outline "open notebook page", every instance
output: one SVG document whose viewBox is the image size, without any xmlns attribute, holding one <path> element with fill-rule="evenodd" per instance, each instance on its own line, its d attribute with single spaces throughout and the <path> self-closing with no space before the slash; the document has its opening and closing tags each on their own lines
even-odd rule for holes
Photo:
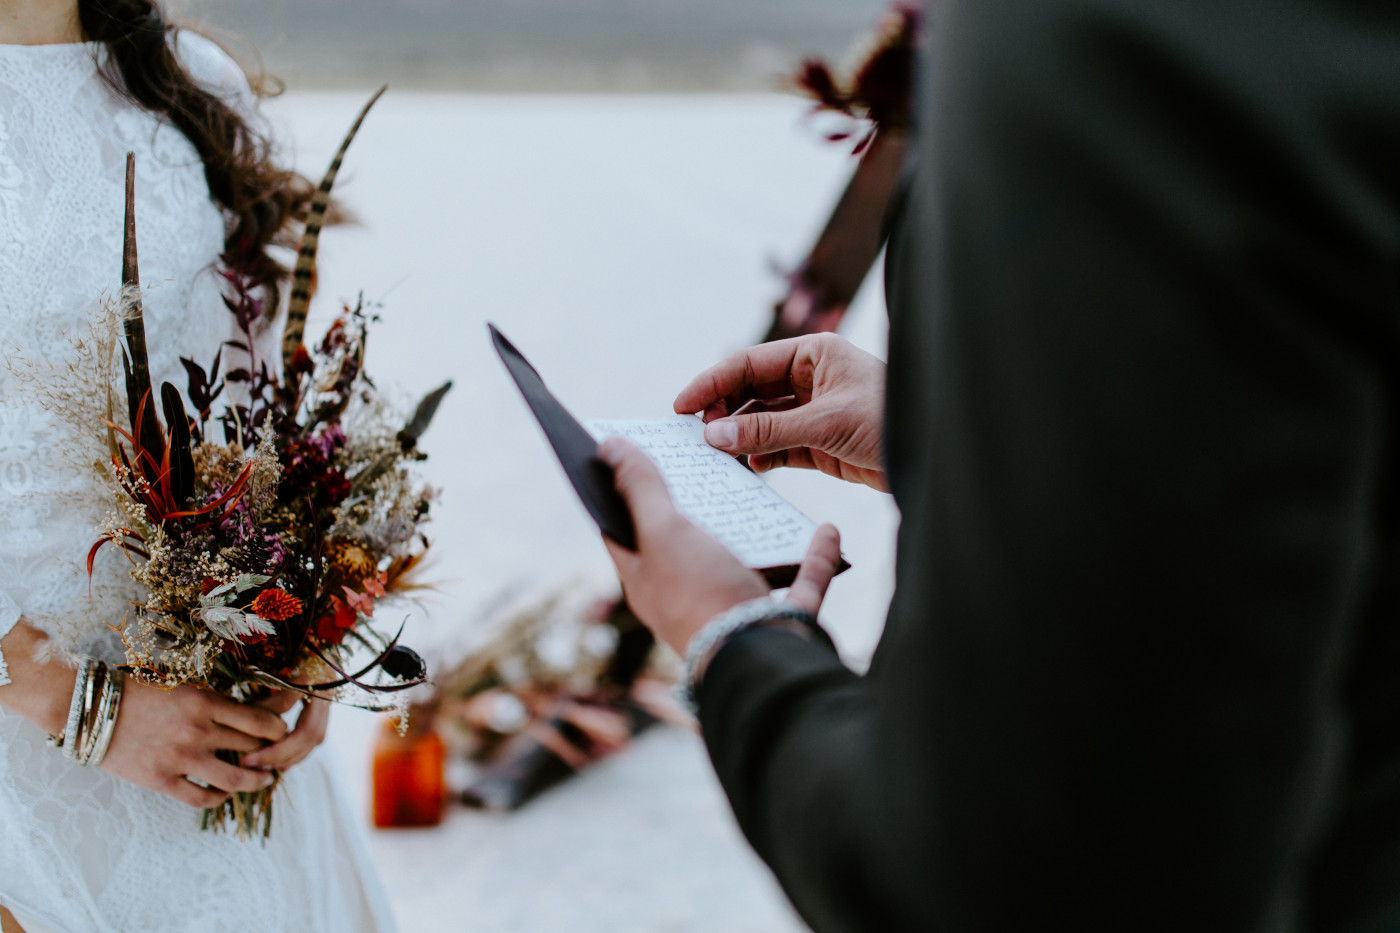
<svg viewBox="0 0 1400 933">
<path fill-rule="evenodd" d="M 747 566 L 759 569 L 799 565 L 818 526 L 731 456 L 709 446 L 703 438 L 704 424 L 697 416 L 678 415 L 656 420 L 591 420 L 585 426 L 598 439 L 620 434 L 639 445 L 657 464 L 680 511 L 727 547 Z"/>
</svg>

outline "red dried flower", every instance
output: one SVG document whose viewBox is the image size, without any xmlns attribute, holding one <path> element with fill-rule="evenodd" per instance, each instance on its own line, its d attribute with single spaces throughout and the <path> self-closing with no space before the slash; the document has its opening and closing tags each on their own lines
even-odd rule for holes
<svg viewBox="0 0 1400 933">
<path fill-rule="evenodd" d="M 341 586 L 346 595 L 343 604 L 353 611 L 357 611 L 368 616 L 373 614 L 374 605 L 373 600 L 368 594 L 358 593 L 346 586 Z M 339 597 L 335 597 L 336 601 L 339 602 Z"/>
<path fill-rule="evenodd" d="M 300 613 L 304 606 L 300 599 L 276 587 L 261 591 L 251 604 L 252 611 L 261 618 L 276 622 L 286 621 Z"/>
<path fill-rule="evenodd" d="M 337 505 L 349 496 L 351 488 L 350 482 L 343 472 L 339 470 L 333 469 L 327 471 L 322 478 L 321 483 L 327 498 L 332 505 Z"/>
<path fill-rule="evenodd" d="M 331 597 L 331 614 L 323 616 L 314 623 L 314 632 L 317 638 L 325 642 L 338 645 L 343 641 L 348 630 L 358 622 L 359 616 L 355 609 L 338 597 Z"/>
<path fill-rule="evenodd" d="M 210 577 L 205 577 L 201 583 L 200 591 L 202 596 L 207 595 L 215 589 L 222 585 L 222 582 Z"/>
<path fill-rule="evenodd" d="M 362 588 L 367 595 L 378 598 L 384 598 L 387 594 L 386 586 L 388 581 L 388 576 L 387 571 L 383 571 L 376 577 L 369 578 L 363 581 Z"/>
<path fill-rule="evenodd" d="M 317 620 L 314 627 L 314 632 L 317 638 L 323 642 L 330 644 L 340 644 L 344 639 L 347 629 L 337 626 L 334 616 L 326 615 Z"/>
</svg>

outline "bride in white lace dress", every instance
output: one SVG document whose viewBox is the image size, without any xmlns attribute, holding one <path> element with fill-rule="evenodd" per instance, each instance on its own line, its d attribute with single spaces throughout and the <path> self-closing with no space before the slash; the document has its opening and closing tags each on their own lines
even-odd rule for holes
<svg viewBox="0 0 1400 933">
<path fill-rule="evenodd" d="M 120 560 L 100 561 L 90 597 L 85 558 L 99 515 L 84 504 L 84 473 L 62 463 L 54 420 L 24 395 L 9 365 L 0 368 L 0 928 L 31 933 L 106 931 L 381 931 L 393 926 L 364 851 L 326 770 L 311 751 L 324 738 L 326 704 L 305 706 L 292 732 L 274 711 L 232 703 L 187 687 L 168 692 L 129 682 L 102 768 L 82 767 L 45 743 L 46 734 L 63 732 L 75 680 L 73 657 L 121 661 L 121 650 L 105 623 L 121 620 L 127 594 Z M 242 72 L 215 44 L 197 35 L 169 30 L 152 0 L 0 0 L 0 355 L 28 368 L 60 364 L 98 298 L 119 286 L 124 155 L 135 150 L 141 262 L 154 377 L 183 385 L 182 354 L 206 362 L 234 330 L 215 267 L 221 253 L 235 249 L 261 269 L 271 297 L 281 275 L 265 247 L 305 194 L 292 176 L 273 170 L 257 136 L 248 131 L 254 97 Z M 217 749 L 262 750 L 244 762 L 287 770 L 279 791 L 272 837 L 265 845 L 199 830 L 199 810 L 234 790 L 253 790 L 269 778 L 262 770 L 225 764 L 214 757 Z"/>
</svg>

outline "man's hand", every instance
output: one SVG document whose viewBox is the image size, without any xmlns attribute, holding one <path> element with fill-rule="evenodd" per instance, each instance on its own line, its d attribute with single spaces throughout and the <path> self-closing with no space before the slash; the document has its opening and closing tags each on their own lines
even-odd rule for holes
<svg viewBox="0 0 1400 933">
<path fill-rule="evenodd" d="M 748 454 L 750 466 L 758 473 L 782 466 L 816 469 L 835 477 L 889 491 L 883 463 L 884 362 L 835 335 L 822 334 L 772 342 L 737 352 L 695 378 L 677 397 L 673 406 L 678 414 L 702 413 L 707 425 L 705 438 L 713 447 L 734 454 Z M 752 403 L 750 410 L 737 414 L 743 406 Z"/>
<path fill-rule="evenodd" d="M 604 539 L 618 571 L 629 606 L 659 639 L 683 655 L 692 636 L 712 617 L 740 603 L 766 595 L 770 589 L 760 574 L 743 566 L 726 548 L 683 516 L 675 508 L 660 472 L 644 452 L 627 440 L 613 436 L 600 444 L 599 456 L 613 468 L 617 489 L 628 505 L 636 529 L 638 549 L 631 552 L 610 539 Z M 833 526 L 823 525 L 818 531 L 788 596 L 816 615 L 840 559 L 839 536 Z"/>
</svg>

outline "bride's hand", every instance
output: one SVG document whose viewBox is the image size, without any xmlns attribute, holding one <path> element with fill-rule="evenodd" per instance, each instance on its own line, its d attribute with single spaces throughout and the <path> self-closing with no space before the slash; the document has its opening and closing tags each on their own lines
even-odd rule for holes
<svg viewBox="0 0 1400 933">
<path fill-rule="evenodd" d="M 253 752 L 286 737 L 287 725 L 272 711 L 240 703 L 187 685 L 167 691 L 128 678 L 111 744 L 101 768 L 114 776 L 195 807 L 217 807 L 235 791 L 252 792 L 271 785 L 274 777 L 255 769 L 232 765 L 217 758 L 217 751 Z"/>
<path fill-rule="evenodd" d="M 331 705 L 327 700 L 306 698 L 292 691 L 283 691 L 258 704 L 279 714 L 289 711 L 299 699 L 303 704 L 295 728 L 281 740 L 244 757 L 242 761 L 244 766 L 264 771 L 284 771 L 305 759 L 326 737 Z"/>
</svg>

